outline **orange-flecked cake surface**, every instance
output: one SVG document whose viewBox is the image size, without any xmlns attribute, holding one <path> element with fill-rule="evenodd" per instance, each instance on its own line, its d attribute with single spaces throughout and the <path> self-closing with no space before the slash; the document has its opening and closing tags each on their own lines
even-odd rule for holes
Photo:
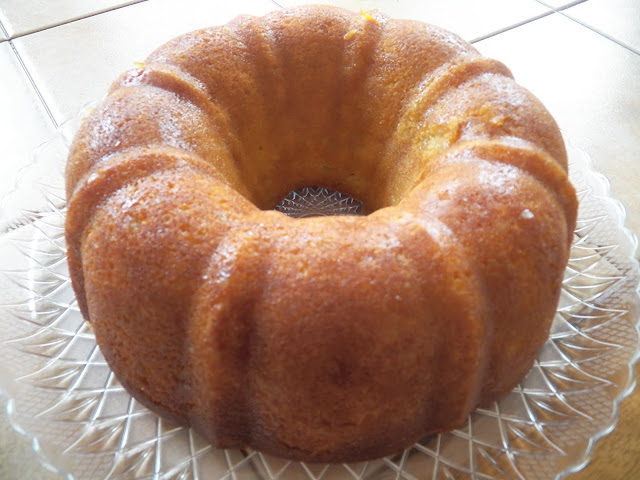
<svg viewBox="0 0 640 480">
<path fill-rule="evenodd" d="M 284 10 L 261 17 L 239 17 L 228 24 L 183 35 L 158 48 L 145 62 L 116 80 L 104 102 L 85 120 L 71 147 L 67 171 L 68 214 L 66 228 L 70 272 L 80 308 L 116 376 L 137 399 L 159 413 L 193 426 L 218 447 L 250 447 L 273 454 L 306 461 L 356 461 L 394 453 L 426 435 L 458 426 L 473 409 L 507 394 L 527 372 L 546 339 L 557 303 L 576 218 L 576 196 L 568 180 L 565 148 L 556 123 L 538 100 L 515 82 L 504 64 L 485 58 L 457 36 L 428 24 L 317 6 Z M 316 184 L 362 199 L 367 215 L 294 219 L 272 209 L 291 190 Z"/>
</svg>

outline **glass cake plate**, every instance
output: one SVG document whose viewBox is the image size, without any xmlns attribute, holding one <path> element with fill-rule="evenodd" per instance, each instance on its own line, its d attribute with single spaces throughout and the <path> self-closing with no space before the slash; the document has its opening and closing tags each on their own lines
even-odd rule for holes
<svg viewBox="0 0 640 480">
<path fill-rule="evenodd" d="M 19 174 L 14 191 L 4 198 L 0 229 L 1 286 L 4 293 L 0 307 L 0 391 L 9 397 L 7 413 L 15 429 L 31 438 L 42 462 L 69 479 L 310 479 L 496 479 L 547 480 L 561 477 L 586 465 L 595 441 L 615 427 L 618 403 L 635 387 L 632 366 L 639 354 L 639 270 L 634 254 L 638 240 L 624 226 L 624 208 L 610 197 L 607 179 L 592 170 L 588 156 L 570 145 L 570 174 L 580 199 L 579 220 L 551 335 L 525 379 L 505 399 L 471 413 L 466 424 L 449 433 L 431 436 L 394 456 L 356 464 L 306 464 L 276 458 L 251 450 L 224 450 L 213 448 L 195 432 L 159 417 L 134 400 L 117 381 L 97 347 L 91 329 L 82 321 L 67 272 L 63 226 L 65 213 L 63 169 L 68 146 L 81 116 L 60 126 L 56 136 L 37 150 L 32 163 Z M 291 195 L 280 206 L 303 216 L 311 209 L 316 214 L 357 212 L 358 203 L 338 193 L 312 187 Z"/>
</svg>

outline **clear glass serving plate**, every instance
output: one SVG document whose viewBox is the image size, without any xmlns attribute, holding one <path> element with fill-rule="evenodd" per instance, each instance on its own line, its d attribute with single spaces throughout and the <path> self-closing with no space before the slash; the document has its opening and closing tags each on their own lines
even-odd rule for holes
<svg viewBox="0 0 640 480">
<path fill-rule="evenodd" d="M 569 145 L 571 178 L 580 198 L 579 222 L 551 335 L 528 375 L 506 398 L 470 415 L 465 425 L 448 433 L 429 437 L 397 455 L 363 463 L 323 465 L 292 462 L 248 450 L 216 450 L 194 432 L 157 416 L 135 401 L 118 382 L 102 356 L 91 331 L 79 313 L 68 276 L 63 229 L 65 210 L 63 171 L 69 142 L 79 119 L 63 124 L 55 137 L 36 152 L 32 164 L 21 172 L 14 191 L 4 198 L 0 229 L 1 297 L 0 316 L 0 390 L 9 397 L 7 412 L 15 429 L 31 438 L 43 463 L 71 479 L 325 479 L 493 479 L 546 480 L 561 477 L 586 465 L 594 442 L 616 426 L 618 402 L 633 390 L 632 365 L 639 355 L 639 270 L 634 255 L 638 240 L 624 227 L 624 207 L 609 197 L 608 180 L 591 169 L 588 156 Z M 283 206 L 303 215 L 306 207 L 325 214 L 329 203 L 339 212 L 348 213 L 358 208 L 350 199 L 313 189 L 291 196 Z"/>
</svg>

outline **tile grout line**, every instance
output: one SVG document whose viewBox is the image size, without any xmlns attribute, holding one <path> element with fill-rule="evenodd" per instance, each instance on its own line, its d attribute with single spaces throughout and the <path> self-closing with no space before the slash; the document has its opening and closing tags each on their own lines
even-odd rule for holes
<svg viewBox="0 0 640 480">
<path fill-rule="evenodd" d="M 500 29 L 473 39 L 468 43 L 474 44 L 503 33 L 527 24 L 557 13 L 555 10 L 551 9 L 538 15 L 521 21 L 517 23 Z"/>
<path fill-rule="evenodd" d="M 107 10 L 92 13 L 92 14 L 73 19 L 43 28 L 30 31 L 11 37 L 0 21 L 0 29 L 8 39 L 1 42 L 7 41 L 29 81 L 39 100 L 55 129 L 58 129 L 59 125 L 52 111 L 38 87 L 36 82 L 12 40 L 19 38 L 35 33 L 48 30 L 59 26 L 67 24 L 104 13 L 147 1 L 148 0 L 138 0 L 138 1 Z"/>
<path fill-rule="evenodd" d="M 597 34 L 616 44 L 621 47 L 626 49 L 637 55 L 640 55 L 640 51 L 628 44 L 613 37 L 608 34 L 573 17 L 569 15 L 563 11 L 558 12 L 564 17 L 569 20 L 574 22 L 579 25 Z"/>
<path fill-rule="evenodd" d="M 573 17 L 569 13 L 565 12 L 571 8 L 586 2 L 587 0 L 577 0 L 557 8 L 547 4 L 544 0 L 535 0 L 539 3 L 549 8 L 581 26 L 586 28 L 599 35 L 604 37 L 622 47 L 629 50 L 633 53 L 640 55 L 640 51 L 628 44 L 615 38 L 608 34 Z"/>
<path fill-rule="evenodd" d="M 9 40 L 9 44 L 18 61 L 26 75 L 29 81 L 37 96 L 44 108 L 49 118 L 54 126 L 56 130 L 59 126 L 49 106 L 45 100 L 41 92 L 37 86 L 35 81 L 15 46 L 12 40 Z"/>
<path fill-rule="evenodd" d="M 557 8 L 553 6 L 548 4 L 543 0 L 535 0 L 539 3 L 553 10 L 558 13 L 564 10 L 578 5 L 587 1 L 588 0 L 575 0 L 568 3 Z"/>
<path fill-rule="evenodd" d="M 138 0 L 125 5 L 121 5 L 113 8 L 109 8 L 87 14 L 69 19 L 47 26 L 25 31 L 11 37 L 7 36 L 9 40 L 12 40 L 20 38 L 33 34 L 49 30 L 58 27 L 66 25 L 96 16 L 114 11 L 148 1 L 150 0 Z"/>
</svg>

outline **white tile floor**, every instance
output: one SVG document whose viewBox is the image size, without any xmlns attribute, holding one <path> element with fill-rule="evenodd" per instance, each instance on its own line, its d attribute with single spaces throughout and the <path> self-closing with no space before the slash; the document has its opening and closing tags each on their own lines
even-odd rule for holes
<svg viewBox="0 0 640 480">
<path fill-rule="evenodd" d="M 0 42 L 0 133 L 0 142 L 2 153 L 0 159 L 2 171 L 0 178 L 0 192 L 7 192 L 13 185 L 13 181 L 19 169 L 28 161 L 37 146 L 55 133 L 55 127 L 37 91 L 31 82 L 27 73 L 13 49 L 12 42 Z"/>
<path fill-rule="evenodd" d="M 537 0 L 542 3 L 552 8 L 557 11 L 572 7 L 583 2 L 588 0 Z"/>
<path fill-rule="evenodd" d="M 80 2 L 73 0 L 56 0 L 54 9 L 51 0 L 32 0 L 28 1 L 18 0 L 3 0 L 0 10 L 0 20 L 10 37 L 15 37 L 92 15 L 137 2 L 142 0 L 119 1 L 115 0 L 84 0 Z"/>
<path fill-rule="evenodd" d="M 144 60 L 153 49 L 168 40 L 182 33 L 215 24 L 225 23 L 238 14 L 244 13 L 260 15 L 279 8 L 269 0 L 253 0 L 241 2 L 220 4 L 211 2 L 185 1 L 152 0 L 143 2 L 21 37 L 12 41 L 18 54 L 25 64 L 44 100 L 58 123 L 74 115 L 87 103 L 101 100 L 111 82 L 119 73 L 133 67 L 134 63 Z M 144 35 L 138 34 L 144 25 Z"/>
<path fill-rule="evenodd" d="M 610 178 L 613 196 L 622 201 L 628 212 L 627 225 L 640 234 L 640 2 L 636 0 L 455 0 L 448 2 L 437 0 L 326 0 L 358 8 L 379 7 L 394 16 L 419 18 L 456 31 L 475 44 L 484 53 L 504 61 L 520 81 L 547 105 L 573 143 L 591 155 L 595 168 Z M 58 124 L 77 113 L 86 103 L 99 100 L 114 77 L 134 62 L 142 60 L 157 45 L 182 32 L 227 21 L 238 13 L 261 14 L 299 0 L 238 0 L 230 2 L 155 0 L 140 1 L 88 0 L 81 2 L 70 0 L 0 0 L 0 169 L 0 196 L 8 191 L 19 168 L 27 163 L 37 145 L 51 138 Z M 26 439 L 11 430 L 4 415 L 0 415 L 0 479 L 48 480 L 60 477 L 40 467 Z"/>
<path fill-rule="evenodd" d="M 638 0 L 589 0 L 565 12 L 569 17 L 627 47 L 640 55 L 640 10 L 638 6 Z"/>
</svg>

